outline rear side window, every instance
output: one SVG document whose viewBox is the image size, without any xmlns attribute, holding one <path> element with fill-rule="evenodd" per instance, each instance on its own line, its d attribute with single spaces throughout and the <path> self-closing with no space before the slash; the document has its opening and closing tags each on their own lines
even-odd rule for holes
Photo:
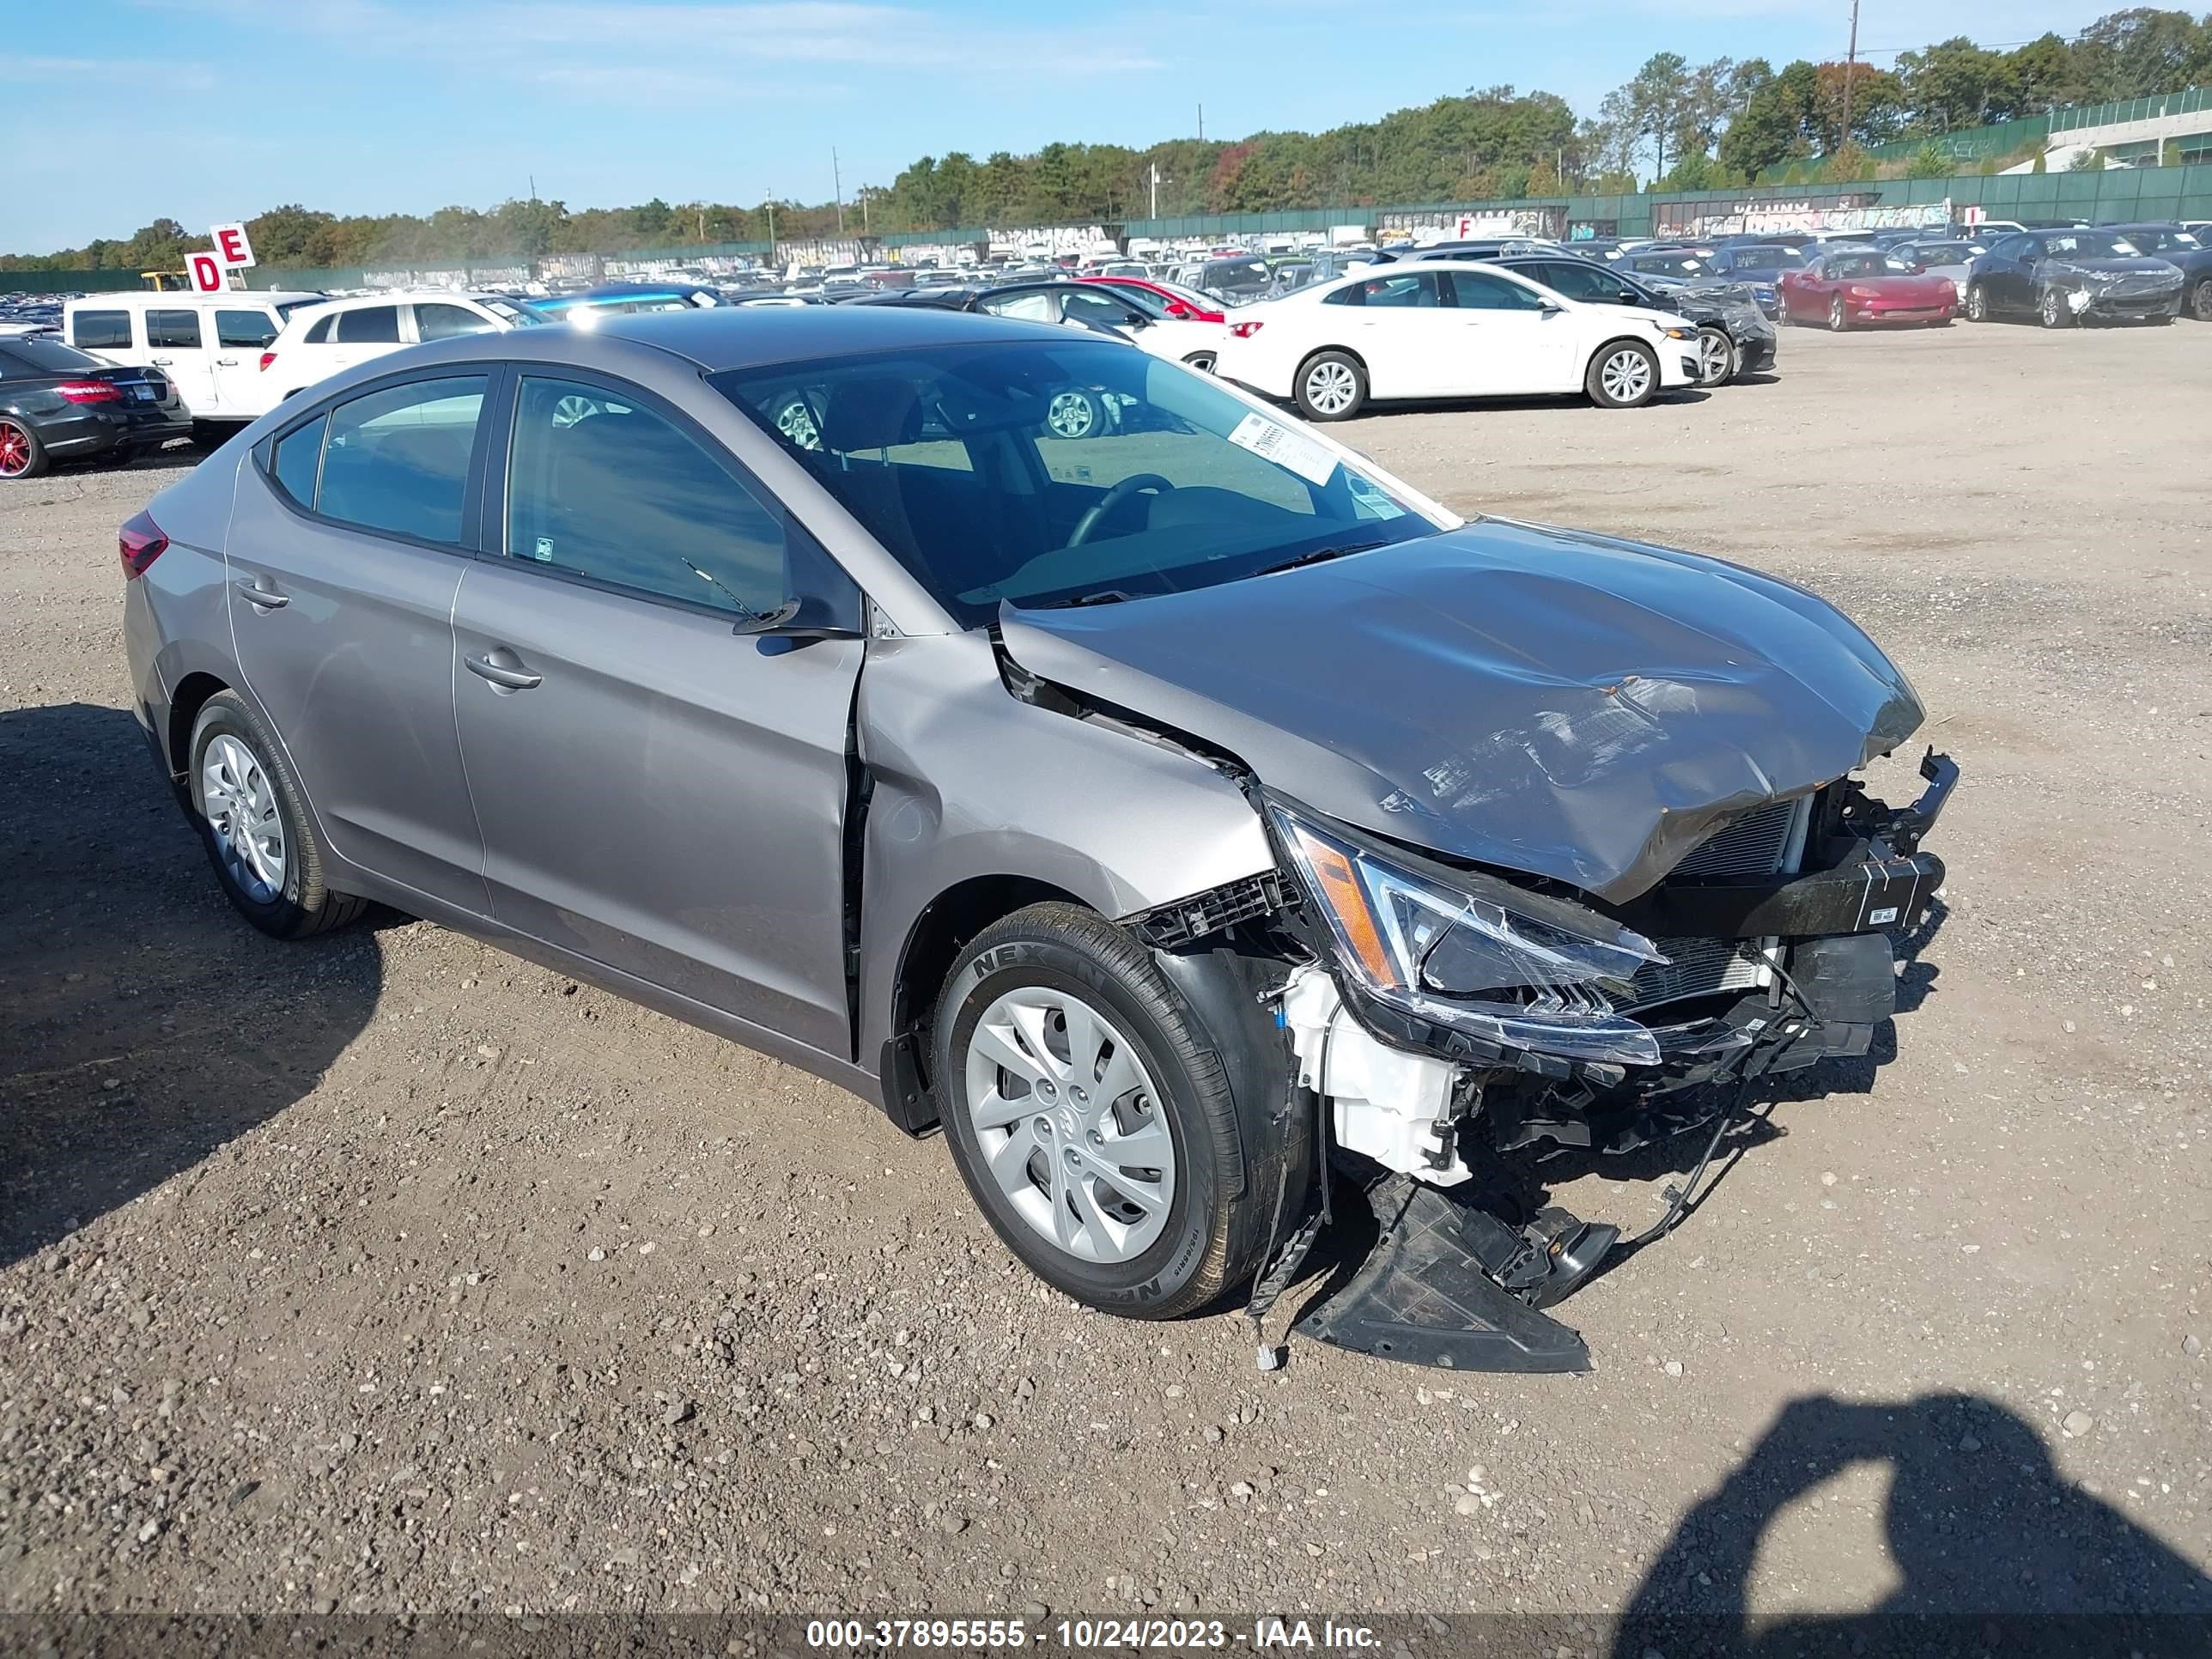
<svg viewBox="0 0 2212 1659">
<path fill-rule="evenodd" d="M 696 441 L 667 421 L 592 386 L 525 376 L 518 396 L 510 467 L 506 553 L 517 561 L 541 564 L 643 592 L 734 613 L 771 611 L 788 596 L 784 525 Z"/>
<path fill-rule="evenodd" d="M 488 319 L 465 307 L 444 302 L 421 303 L 414 306 L 418 338 L 424 342 L 491 331 L 493 325 Z"/>
<path fill-rule="evenodd" d="M 1492 310 L 1538 310 L 1546 302 L 1534 291 L 1493 272 L 1464 270 L 1450 274 L 1458 308 Z"/>
<path fill-rule="evenodd" d="M 334 319 L 332 316 L 325 316 L 312 325 L 304 337 L 304 343 L 323 343 L 328 341 Z"/>
<path fill-rule="evenodd" d="M 218 345 L 227 348 L 261 349 L 274 341 L 279 330 L 276 323 L 268 313 L 256 310 L 220 309 L 215 314 Z"/>
<path fill-rule="evenodd" d="M 323 515 L 362 527 L 447 544 L 459 542 L 465 484 L 486 383 L 483 376 L 455 376 L 388 387 L 341 404 L 331 412 L 315 508 Z"/>
<path fill-rule="evenodd" d="M 273 447 L 272 472 L 285 493 L 301 507 L 313 508 L 328 417 L 325 415 L 281 439 Z"/>
<path fill-rule="evenodd" d="M 199 349 L 203 343 L 200 315 L 196 310 L 149 310 L 146 315 L 149 349 Z"/>
<path fill-rule="evenodd" d="M 71 343 L 79 349 L 93 350 L 130 348 L 133 344 L 130 312 L 119 311 L 79 311 L 71 317 Z"/>
<path fill-rule="evenodd" d="M 393 306 L 361 307 L 338 313 L 336 321 L 335 339 L 341 343 L 398 343 L 399 339 L 398 307 Z"/>
<path fill-rule="evenodd" d="M 1060 314 L 1054 295 L 1048 291 L 1033 290 L 985 301 L 982 308 L 993 314 L 1011 319 L 1042 322 L 1058 322 Z"/>
</svg>

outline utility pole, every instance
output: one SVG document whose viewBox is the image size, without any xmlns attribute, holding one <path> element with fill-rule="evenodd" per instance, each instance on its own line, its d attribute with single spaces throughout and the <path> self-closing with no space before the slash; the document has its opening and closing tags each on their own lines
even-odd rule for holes
<svg viewBox="0 0 2212 1659">
<path fill-rule="evenodd" d="M 836 149 L 833 145 L 833 187 L 836 195 L 838 233 L 842 239 L 845 229 L 844 206 L 842 195 L 842 182 Z"/>
<path fill-rule="evenodd" d="M 1203 105 L 1200 101 L 1197 106 L 1197 136 L 1199 142 L 1204 143 L 1204 131 Z"/>
<path fill-rule="evenodd" d="M 1859 0 L 1852 0 L 1849 44 L 1842 100 L 1842 128 L 1838 149 L 1847 147 L 1850 143 L 1850 121 L 1856 56 L 1856 40 L 1859 11 Z"/>
<path fill-rule="evenodd" d="M 863 185 L 857 188 L 857 192 L 863 216 L 863 225 L 864 237 L 870 234 L 870 225 L 869 207 L 871 187 Z"/>
<path fill-rule="evenodd" d="M 1149 176 L 1150 200 L 1150 217 L 1156 220 L 1158 216 L 1158 192 L 1159 185 L 1163 180 L 1156 161 L 1151 166 Z"/>
<path fill-rule="evenodd" d="M 773 196 L 772 191 L 764 204 L 767 218 L 769 249 L 769 257 L 773 260 L 775 246 L 775 238 Z"/>
</svg>

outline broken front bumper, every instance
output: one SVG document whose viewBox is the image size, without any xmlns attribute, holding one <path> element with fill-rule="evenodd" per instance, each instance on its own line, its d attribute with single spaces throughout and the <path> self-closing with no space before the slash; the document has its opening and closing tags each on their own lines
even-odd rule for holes
<svg viewBox="0 0 2212 1659">
<path fill-rule="evenodd" d="M 1945 878 L 1942 862 L 1919 848 L 1958 781 L 1957 766 L 1930 750 L 1919 769 L 1928 787 L 1902 810 L 1863 801 L 1840 817 L 1844 851 L 1824 868 L 1798 875 L 1681 884 L 1640 901 L 1635 924 L 1652 933 L 1761 942 L 1774 981 L 1692 1021 L 1652 1029 L 1661 1051 L 1656 1066 L 1623 1066 L 1496 1048 L 1363 998 L 1349 978 L 1310 965 L 1295 971 L 1282 994 L 1282 1018 L 1291 1036 L 1301 1093 L 1326 1120 L 1329 1144 L 1391 1172 L 1366 1188 L 1377 1235 L 1352 1277 L 1308 1310 L 1295 1328 L 1310 1336 L 1363 1352 L 1449 1368 L 1522 1371 L 1587 1370 L 1588 1354 L 1578 1335 L 1539 1312 L 1587 1279 L 1614 1247 L 1618 1231 L 1547 1209 L 1519 1226 L 1449 1190 L 1470 1181 L 1466 1130 L 1478 1125 L 1496 1152 L 1546 1140 L 1589 1147 L 1603 1106 L 1635 1103 L 1702 1084 L 1734 1084 L 1869 1051 L 1875 1030 L 1896 1011 L 1893 932 L 1918 921 Z"/>
</svg>

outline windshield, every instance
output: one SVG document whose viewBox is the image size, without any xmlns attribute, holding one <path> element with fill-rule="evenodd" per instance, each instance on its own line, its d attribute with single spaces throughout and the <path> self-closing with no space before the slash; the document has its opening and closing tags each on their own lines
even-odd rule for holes
<svg viewBox="0 0 2212 1659">
<path fill-rule="evenodd" d="M 1881 277 L 1891 274 L 1893 268 L 1887 256 L 1878 252 L 1832 255 L 1826 262 L 1826 274 L 1831 278 Z"/>
<path fill-rule="evenodd" d="M 1705 273 L 1708 268 L 1706 263 L 1697 256 L 1687 254 L 1637 255 L 1631 263 L 1631 268 L 1644 275 L 1678 277 L 1690 277 Z"/>
<path fill-rule="evenodd" d="M 1203 375 L 1116 343 L 1079 337 L 1066 341 L 969 343 L 714 374 L 708 380 L 782 445 L 966 627 L 988 622 L 1002 600 L 1024 607 L 1128 599 L 1233 581 L 1286 562 L 1430 536 L 1441 528 L 1304 429 L 1254 410 Z"/>
<path fill-rule="evenodd" d="M 1729 252 L 1727 257 L 1730 269 L 1736 270 L 1776 270 L 1801 268 L 1806 262 L 1802 253 L 1789 247 L 1760 246 L 1737 248 Z"/>
<path fill-rule="evenodd" d="M 1980 250 L 1965 242 L 1940 242 L 1907 245 L 1894 250 L 1899 255 L 1923 264 L 1934 266 L 1962 265 L 1971 263 Z"/>
<path fill-rule="evenodd" d="M 2046 234 L 2045 246 L 2049 256 L 2062 259 L 2121 258 L 2140 257 L 2140 248 L 2126 238 L 2108 233 L 2082 231 Z"/>
<path fill-rule="evenodd" d="M 37 373 L 64 374 L 109 368 L 111 364 L 54 340 L 34 337 L 18 337 L 6 340 L 0 349 Z"/>
</svg>

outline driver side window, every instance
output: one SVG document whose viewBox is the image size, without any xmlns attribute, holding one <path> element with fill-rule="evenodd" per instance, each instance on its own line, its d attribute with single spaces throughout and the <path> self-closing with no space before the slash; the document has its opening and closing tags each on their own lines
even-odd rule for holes
<svg viewBox="0 0 2212 1659">
<path fill-rule="evenodd" d="M 770 611 L 789 597 L 784 523 L 692 438 L 669 421 L 593 385 L 525 375 L 518 392 L 507 493 L 506 556 L 635 591 L 734 614 Z"/>
<path fill-rule="evenodd" d="M 1535 292 L 1493 272 L 1461 269 L 1450 275 L 1458 308 L 1502 311 L 1537 311 L 1545 302 Z"/>
</svg>

